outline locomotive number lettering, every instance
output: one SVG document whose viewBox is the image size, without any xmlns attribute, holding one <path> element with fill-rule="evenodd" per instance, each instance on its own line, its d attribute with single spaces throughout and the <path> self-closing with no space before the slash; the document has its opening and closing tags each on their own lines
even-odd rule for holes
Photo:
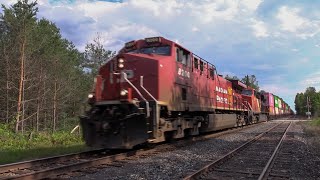
<svg viewBox="0 0 320 180">
<path fill-rule="evenodd" d="M 185 77 L 190 78 L 190 72 L 187 71 L 180 68 L 178 70 L 178 75 L 181 76 Z"/>
<path fill-rule="evenodd" d="M 218 95 L 216 96 L 217 102 L 228 104 L 228 99 L 226 98 L 221 97 Z"/>
<path fill-rule="evenodd" d="M 228 91 L 227 90 L 220 87 L 216 86 L 216 91 L 224 94 L 228 94 Z"/>
</svg>

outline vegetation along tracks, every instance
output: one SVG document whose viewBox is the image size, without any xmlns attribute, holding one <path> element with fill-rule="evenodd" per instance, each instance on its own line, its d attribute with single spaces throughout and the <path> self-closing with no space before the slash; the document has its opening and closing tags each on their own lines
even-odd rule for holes
<svg viewBox="0 0 320 180">
<path fill-rule="evenodd" d="M 193 137 L 189 139 L 185 139 L 181 141 L 176 141 L 171 143 L 163 144 L 156 146 L 155 148 L 151 147 L 144 148 L 136 150 L 124 151 L 116 151 L 96 150 L 79 153 L 71 154 L 40 159 L 9 164 L 3 165 L 0 166 L 0 179 L 40 179 L 52 177 L 70 172 L 101 165 L 106 164 L 107 166 L 111 166 L 119 164 L 121 160 L 124 160 L 137 157 L 139 158 L 143 157 L 147 157 L 156 154 L 175 149 L 179 147 L 184 146 L 191 142 L 213 138 L 232 133 L 256 126 L 256 124 L 248 126 L 230 129 L 225 131 Z"/>
<path fill-rule="evenodd" d="M 276 125 L 252 139 L 243 144 L 237 148 L 228 153 L 219 159 L 211 163 L 194 173 L 184 178 L 185 180 L 194 179 L 223 179 L 234 178 L 239 179 L 243 178 L 248 179 L 266 179 L 269 173 L 275 158 L 277 154 L 289 128 L 292 122 L 288 123 L 281 123 Z"/>
</svg>

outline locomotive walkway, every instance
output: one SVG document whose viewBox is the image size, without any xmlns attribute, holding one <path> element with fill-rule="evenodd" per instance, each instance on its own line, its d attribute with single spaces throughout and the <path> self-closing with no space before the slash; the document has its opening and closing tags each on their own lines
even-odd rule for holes
<svg viewBox="0 0 320 180">
<path fill-rule="evenodd" d="M 243 144 L 239 147 L 235 149 L 219 159 L 209 164 L 198 171 L 184 178 L 185 180 L 196 179 L 228 179 L 232 178 L 239 179 L 266 179 L 270 176 L 281 178 L 290 178 L 285 176 L 276 174 L 270 174 L 272 168 L 282 143 L 292 122 L 287 123 L 283 122 L 285 123 L 278 124 L 257 136 L 253 139 Z"/>
</svg>

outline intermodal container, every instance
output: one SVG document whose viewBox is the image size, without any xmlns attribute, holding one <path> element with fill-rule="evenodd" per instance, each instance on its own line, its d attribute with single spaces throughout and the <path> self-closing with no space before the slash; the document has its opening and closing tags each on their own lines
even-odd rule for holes
<svg viewBox="0 0 320 180">
<path fill-rule="evenodd" d="M 277 107 L 273 108 L 275 109 L 275 115 L 279 115 L 279 108 Z"/>
<path fill-rule="evenodd" d="M 274 104 L 274 97 L 272 93 L 266 93 L 268 94 L 269 108 L 269 114 L 271 115 L 275 115 Z"/>
<path fill-rule="evenodd" d="M 279 98 L 278 97 L 274 95 L 273 98 L 274 96 L 274 107 L 279 108 Z"/>
</svg>

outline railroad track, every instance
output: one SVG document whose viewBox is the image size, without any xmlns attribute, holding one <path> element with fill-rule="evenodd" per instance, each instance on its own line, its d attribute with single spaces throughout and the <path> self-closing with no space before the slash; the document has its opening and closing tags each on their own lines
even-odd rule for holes
<svg viewBox="0 0 320 180">
<path fill-rule="evenodd" d="M 204 140 L 217 137 L 228 134 L 243 130 L 258 125 L 254 124 L 252 125 L 231 129 L 224 131 L 205 135 L 197 136 L 187 139 L 182 140 L 167 144 L 163 144 L 139 149 L 135 150 L 123 151 L 108 151 L 103 149 L 90 151 L 79 153 L 58 156 L 34 160 L 15 163 L 3 165 L 0 165 L 0 180 L 5 179 L 19 179 L 23 180 L 51 178 L 63 174 L 67 174 L 71 172 L 102 165 L 111 166 L 117 166 L 121 165 L 121 161 L 132 158 L 142 158 L 146 157 L 167 151 L 173 150 L 179 147 L 184 146 L 191 142 Z"/>
<path fill-rule="evenodd" d="M 0 165 L 0 179 L 33 179 L 37 178 L 39 179 L 43 177 L 50 177 L 50 175 L 56 173 L 50 173 L 50 171 L 58 170 L 62 167 L 68 166 L 68 164 L 72 164 L 84 162 L 91 159 L 105 156 L 107 154 L 112 155 L 118 152 L 112 152 L 102 149 L 97 149 L 99 150 L 94 150 L 83 152 L 63 155 L 44 158 L 33 160 L 14 163 L 2 165 Z M 41 172 L 45 172 L 48 171 L 50 174 L 43 176 Z"/>
<path fill-rule="evenodd" d="M 128 157 L 142 154 L 145 150 L 133 150 L 120 153 L 117 151 L 95 150 L 81 153 L 65 155 L 41 159 L 10 164 L 0 166 L 0 179 L 15 179 L 28 180 L 48 178 L 55 177 L 58 175 L 71 172 L 84 168 L 91 167 L 116 161 L 121 160 Z"/>
<path fill-rule="evenodd" d="M 272 166 L 279 151 L 281 145 L 283 141 L 292 122 L 288 123 L 284 122 L 276 125 L 235 149 L 230 152 L 219 159 L 211 163 L 194 173 L 184 178 L 184 180 L 197 179 L 260 179 L 267 179 L 272 169 Z M 271 176 L 276 177 L 281 177 L 271 173 Z"/>
</svg>

